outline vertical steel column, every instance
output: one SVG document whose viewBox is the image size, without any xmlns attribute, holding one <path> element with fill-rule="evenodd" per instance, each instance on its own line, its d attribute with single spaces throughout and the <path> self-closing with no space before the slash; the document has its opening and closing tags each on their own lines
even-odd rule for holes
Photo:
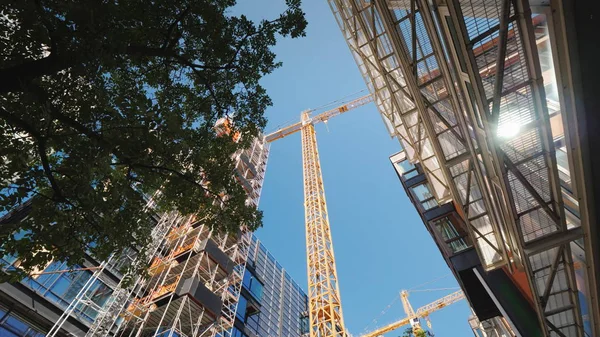
<svg viewBox="0 0 600 337">
<path fill-rule="evenodd" d="M 329 0 L 330 6 L 334 15 L 369 89 L 373 95 L 381 115 L 392 136 L 397 137 L 413 163 L 418 161 L 422 166 L 424 172 L 433 188 L 433 193 L 439 202 L 447 202 L 450 198 L 449 187 L 436 154 L 436 150 L 428 135 L 421 115 L 408 88 L 396 50 L 391 46 L 389 32 L 383 30 L 378 13 L 373 3 L 358 2 L 355 0 Z"/>
<path fill-rule="evenodd" d="M 311 121 L 307 111 L 302 116 L 303 127 L 301 133 L 303 162 L 305 219 L 306 231 L 307 265 L 309 301 L 310 337 L 346 337 L 347 335 L 344 324 L 338 282 L 336 267 L 322 176 L 314 126 Z"/>
<path fill-rule="evenodd" d="M 566 226 L 545 97 L 530 9 L 527 1 L 473 0 L 448 0 L 448 14 L 440 21 L 446 28 L 451 48 L 461 67 L 457 74 L 473 119 L 480 118 L 482 122 L 475 132 L 490 149 L 481 153 L 488 173 L 502 178 L 493 184 L 499 199 L 507 203 L 501 210 L 506 221 L 505 228 L 514 244 L 513 257 L 519 257 L 534 295 L 533 299 L 545 336 L 582 336 L 583 332 L 572 263 L 570 246 L 573 236 Z M 502 137 L 498 129 L 508 130 Z"/>
<path fill-rule="evenodd" d="M 553 49 L 553 58 L 563 120 L 566 146 L 568 150 L 569 162 L 573 196 L 578 202 L 579 216 L 584 233 L 585 267 L 588 310 L 593 336 L 600 336 L 600 303 L 599 299 L 600 283 L 599 259 L 600 253 L 597 231 L 596 214 L 598 208 L 594 206 L 593 178 L 593 173 L 590 158 L 596 157 L 590 150 L 590 145 L 596 143 L 586 135 L 586 130 L 595 130 L 588 121 L 594 110 L 584 105 L 585 95 L 581 78 L 588 76 L 593 77 L 594 72 L 581 62 L 578 45 L 584 44 L 596 35 L 592 30 L 579 30 L 574 27 L 588 22 L 576 19 L 575 7 L 580 8 L 576 11 L 584 15 L 588 12 L 583 7 L 575 6 L 575 2 L 566 0 L 552 0 L 546 12 L 550 37 Z M 584 59 L 594 62 L 594 54 L 585 54 Z M 583 34 L 591 38 L 581 38 Z"/>
</svg>

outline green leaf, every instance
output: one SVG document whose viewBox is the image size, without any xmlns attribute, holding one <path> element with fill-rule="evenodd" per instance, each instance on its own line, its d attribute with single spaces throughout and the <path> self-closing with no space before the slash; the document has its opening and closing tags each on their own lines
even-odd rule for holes
<svg viewBox="0 0 600 337">
<path fill-rule="evenodd" d="M 304 36 L 306 21 L 298 0 L 285 0 L 288 8 L 273 20 L 256 23 L 243 16 L 231 16 L 229 10 L 236 2 L 230 0 L 202 1 L 162 0 L 155 1 L 77 2 L 59 0 L 44 2 L 43 7 L 29 1 L 11 2 L 0 17 L 0 24 L 8 30 L 0 41 L 0 153 L 0 214 L 14 211 L 28 199 L 33 204 L 27 218 L 7 221 L 0 227 L 1 253 L 20 256 L 20 269 L 5 277 L 15 279 L 50 261 L 67 261 L 72 265 L 83 262 L 86 249 L 101 260 L 130 246 L 145 247 L 153 223 L 144 211 L 145 201 L 139 191 L 150 195 L 160 187 L 163 193 L 157 204 L 157 211 L 177 210 L 185 214 L 200 212 L 209 219 L 207 224 L 220 231 L 235 231 L 242 223 L 253 229 L 262 225 L 262 212 L 245 204 L 246 195 L 233 176 L 233 154 L 248 144 L 266 125 L 265 109 L 273 103 L 259 83 L 261 78 L 281 66 L 272 50 L 279 38 Z M 234 122 L 234 130 L 244 136 L 237 144 L 231 136 L 217 137 L 213 126 L 218 119 L 227 116 Z M 229 196 L 223 207 L 214 206 L 222 191 Z M 21 238 L 11 234 L 23 231 L 29 233 Z"/>
</svg>

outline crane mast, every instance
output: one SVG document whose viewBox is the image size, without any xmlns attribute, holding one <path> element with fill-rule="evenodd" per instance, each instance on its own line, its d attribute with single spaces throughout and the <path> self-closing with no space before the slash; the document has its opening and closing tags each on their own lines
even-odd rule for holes
<svg viewBox="0 0 600 337">
<path fill-rule="evenodd" d="M 301 132 L 303 165 L 305 218 L 309 299 L 309 323 L 311 328 L 310 337 L 327 337 L 346 336 L 339 291 L 336 267 L 322 176 L 320 165 L 315 129 L 307 112 L 303 112 L 302 117 L 304 125 Z"/>
<path fill-rule="evenodd" d="M 311 117 L 310 111 L 306 111 L 301 114 L 301 121 L 282 128 L 266 136 L 267 142 L 271 142 L 297 132 L 301 131 L 304 189 L 304 198 L 306 241 L 308 284 L 310 337 L 348 337 L 344 324 L 336 266 L 320 163 L 314 124 L 324 122 L 333 117 L 344 113 L 354 108 L 367 104 L 373 100 L 372 95 L 366 95 L 336 108 Z"/>
<path fill-rule="evenodd" d="M 311 110 L 302 112 L 300 121 L 281 128 L 265 136 L 266 142 L 271 142 L 288 136 L 297 132 L 301 133 L 305 220 L 309 308 L 309 337 L 349 337 L 344 324 L 335 258 L 329 221 L 315 129 L 314 125 L 322 122 L 326 122 L 331 118 L 337 116 L 373 101 L 372 95 L 366 95 L 335 108 L 314 116 L 310 116 Z M 419 318 L 428 318 L 430 313 L 463 299 L 464 295 L 462 291 L 456 292 L 435 301 L 414 311 L 408 299 L 408 292 L 403 291 L 401 295 L 406 317 L 360 337 L 376 337 L 410 323 L 414 331 L 421 330 Z"/>
</svg>

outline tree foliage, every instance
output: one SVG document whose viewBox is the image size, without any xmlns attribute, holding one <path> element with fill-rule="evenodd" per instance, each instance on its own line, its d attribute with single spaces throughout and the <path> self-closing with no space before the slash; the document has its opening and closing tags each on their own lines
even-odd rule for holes
<svg viewBox="0 0 600 337">
<path fill-rule="evenodd" d="M 140 192 L 151 194 L 160 187 L 162 195 L 157 204 L 157 211 L 176 209 L 185 215 L 199 211 L 216 230 L 235 230 L 243 222 L 252 230 L 261 225 L 262 213 L 245 203 L 246 194 L 232 176 L 234 152 L 245 146 L 267 124 L 263 113 L 271 101 L 258 80 L 280 66 L 272 50 L 277 37 L 303 37 L 306 24 L 299 0 L 286 0 L 287 9 L 276 18 L 255 23 L 243 15 L 230 15 L 235 0 L 146 0 L 109 1 L 23 0 L 0 6 L 0 214 L 9 212 L 33 196 L 34 206 L 26 220 L 0 225 L 0 254 L 17 254 L 24 272 L 52 260 L 66 260 L 73 264 L 81 262 L 87 249 L 101 259 L 132 244 L 144 246 L 148 241 L 149 223 L 142 221 L 145 201 Z M 239 143 L 231 136 L 217 137 L 213 125 L 220 117 L 228 117 L 242 137 Z"/>
<path fill-rule="evenodd" d="M 406 329 L 400 337 L 432 337 L 435 335 L 429 331 L 426 331 L 421 329 L 416 331 L 416 333 L 413 332 L 413 328 L 411 327 L 410 327 Z"/>
</svg>

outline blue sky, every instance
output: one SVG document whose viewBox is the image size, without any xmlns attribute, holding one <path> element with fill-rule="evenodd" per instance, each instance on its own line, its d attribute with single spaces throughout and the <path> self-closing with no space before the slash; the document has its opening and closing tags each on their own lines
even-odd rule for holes
<svg viewBox="0 0 600 337">
<path fill-rule="evenodd" d="M 378 324 L 371 324 L 369 330 L 404 316 L 402 306 L 398 299 L 382 317 L 381 312 L 397 297 L 400 289 L 408 289 L 441 277 L 439 281 L 423 286 L 418 289 L 458 287 L 442 257 L 406 195 L 388 159 L 390 155 L 401 150 L 398 141 L 390 138 L 376 109 L 373 103 L 328 121 L 328 130 L 323 124 L 316 127 L 338 271 L 339 281 L 346 326 L 354 336 L 358 336 L 376 318 Z M 332 14 L 326 0 L 304 0 L 303 5 L 308 21 L 307 36 L 301 39 L 280 41 L 275 51 L 283 66 L 261 81 L 275 104 L 267 110 L 268 132 L 298 119 L 302 110 L 318 107 L 361 90 L 366 87 Z M 295 134 L 272 144 L 260 206 L 265 215 L 263 227 L 256 234 L 292 276 L 306 290 L 306 266 L 300 134 Z M 463 301 L 432 315 L 433 331 L 437 337 L 473 336 L 467 322 L 469 312 L 467 302 Z M 241 0 L 235 9 L 255 19 L 276 17 L 284 8 L 284 0 Z M 416 292 L 410 296 L 414 309 L 450 292 L 446 291 Z M 385 336 L 400 336 L 404 329 L 400 329 Z"/>
</svg>

